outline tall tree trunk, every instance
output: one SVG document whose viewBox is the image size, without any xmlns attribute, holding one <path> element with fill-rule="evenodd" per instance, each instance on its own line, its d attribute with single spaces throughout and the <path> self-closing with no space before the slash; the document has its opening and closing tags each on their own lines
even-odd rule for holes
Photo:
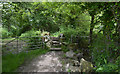
<svg viewBox="0 0 120 74">
<path fill-rule="evenodd" d="M 120 46 L 120 7 L 119 7 L 116 5 L 114 5 L 112 9 L 113 14 L 116 22 L 117 22 L 116 31 L 116 32 L 118 36 L 118 43 Z M 118 11 L 117 12 L 117 13 L 114 12 Z"/>
<path fill-rule="evenodd" d="M 120 7 L 118 10 L 118 16 L 119 14 L 117 23 L 118 29 L 118 43 L 120 46 Z"/>
<path fill-rule="evenodd" d="M 94 15 L 90 16 L 93 18 L 91 18 L 90 31 L 90 46 L 92 44 L 92 40 L 93 38 L 92 37 L 94 25 Z"/>
<path fill-rule="evenodd" d="M 8 25 L 8 32 L 10 32 L 10 25 Z"/>
<path fill-rule="evenodd" d="M 89 41 L 90 45 L 91 47 L 92 45 L 93 40 L 92 42 L 93 37 L 92 39 L 94 25 L 94 15 L 91 15 L 91 19 L 90 30 L 90 34 L 89 35 L 90 39 L 90 43 Z M 94 58 L 93 54 L 93 51 L 91 51 L 92 57 L 91 55 L 91 60 L 92 62 Z"/>
</svg>

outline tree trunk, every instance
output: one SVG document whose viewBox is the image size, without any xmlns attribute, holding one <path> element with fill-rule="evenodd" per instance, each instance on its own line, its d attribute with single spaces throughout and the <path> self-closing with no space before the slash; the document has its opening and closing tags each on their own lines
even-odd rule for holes
<svg viewBox="0 0 120 74">
<path fill-rule="evenodd" d="M 118 44 L 120 44 L 120 19 L 117 23 L 118 27 L 117 29 L 118 31 Z"/>
<path fill-rule="evenodd" d="M 119 7 L 116 5 L 114 5 L 112 10 L 116 23 L 117 21 L 116 31 L 116 35 L 118 35 L 118 43 L 120 46 L 120 7 Z M 117 13 L 114 12 L 117 11 Z"/>
<path fill-rule="evenodd" d="M 120 16 L 118 16 L 117 27 L 118 25 L 118 43 L 120 46 Z M 118 15 L 120 15 L 120 7 L 118 10 Z"/>
<path fill-rule="evenodd" d="M 92 37 L 94 25 L 93 22 L 94 24 L 94 15 L 92 15 L 90 27 L 90 46 L 92 43 Z"/>
</svg>

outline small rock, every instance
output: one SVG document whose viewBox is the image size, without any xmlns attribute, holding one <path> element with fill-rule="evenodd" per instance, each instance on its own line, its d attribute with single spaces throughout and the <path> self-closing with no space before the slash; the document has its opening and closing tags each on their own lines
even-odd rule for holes
<svg viewBox="0 0 120 74">
<path fill-rule="evenodd" d="M 65 67 L 66 71 L 70 70 L 69 69 L 69 65 L 70 67 L 69 62 Z"/>
<path fill-rule="evenodd" d="M 66 57 L 73 58 L 73 57 L 75 53 L 71 50 L 67 52 L 66 53 Z"/>
<path fill-rule="evenodd" d="M 81 68 L 80 67 L 70 66 L 70 68 L 69 69 L 73 72 L 81 72 Z"/>
<path fill-rule="evenodd" d="M 78 66 L 76 67 L 80 66 L 80 62 L 76 60 L 73 60 L 73 66 Z"/>
<path fill-rule="evenodd" d="M 75 56 L 77 56 L 77 59 L 80 63 L 80 59 L 83 58 L 83 53 L 79 53 Z"/>
</svg>

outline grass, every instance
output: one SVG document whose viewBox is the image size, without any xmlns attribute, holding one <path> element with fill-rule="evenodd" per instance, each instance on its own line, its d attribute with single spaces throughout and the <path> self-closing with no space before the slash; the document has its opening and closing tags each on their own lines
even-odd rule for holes
<svg viewBox="0 0 120 74">
<path fill-rule="evenodd" d="M 66 54 L 64 54 L 63 57 L 66 58 Z"/>
<path fill-rule="evenodd" d="M 63 49 L 61 50 L 65 53 L 70 50 L 66 49 Z"/>
<path fill-rule="evenodd" d="M 2 72 L 13 72 L 19 68 L 17 67 L 19 67 L 27 60 L 32 60 L 33 58 L 38 56 L 39 55 L 44 54 L 49 51 L 47 50 L 43 49 L 45 50 L 39 49 L 35 50 L 32 50 L 28 52 L 22 52 L 18 54 L 13 54 L 11 53 L 7 55 L 3 56 L 2 57 Z"/>
<path fill-rule="evenodd" d="M 71 72 L 71 70 L 69 68 L 67 72 Z"/>
<path fill-rule="evenodd" d="M 62 51 L 65 53 L 70 50 L 65 46 L 62 46 Z"/>
<path fill-rule="evenodd" d="M 62 61 L 62 65 L 66 64 L 64 63 L 66 62 Z"/>
<path fill-rule="evenodd" d="M 4 41 L 12 40 L 16 38 L 7 38 L 5 39 L 1 39 Z"/>
</svg>

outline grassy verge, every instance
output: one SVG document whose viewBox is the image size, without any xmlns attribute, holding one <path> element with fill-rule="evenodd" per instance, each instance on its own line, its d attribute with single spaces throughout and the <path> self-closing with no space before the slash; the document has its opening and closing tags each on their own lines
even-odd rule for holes
<svg viewBox="0 0 120 74">
<path fill-rule="evenodd" d="M 3 42 L 10 41 L 16 38 L 5 38 L 7 39 L 2 39 Z"/>
<path fill-rule="evenodd" d="M 37 56 L 45 53 L 49 51 L 48 50 L 38 49 L 36 50 L 32 50 L 28 52 L 22 52 L 18 54 L 11 54 L 13 53 L 3 56 L 2 57 L 2 72 L 13 72 L 14 71 L 27 60 L 30 60 L 34 58 L 34 57 L 38 57 Z"/>
</svg>

